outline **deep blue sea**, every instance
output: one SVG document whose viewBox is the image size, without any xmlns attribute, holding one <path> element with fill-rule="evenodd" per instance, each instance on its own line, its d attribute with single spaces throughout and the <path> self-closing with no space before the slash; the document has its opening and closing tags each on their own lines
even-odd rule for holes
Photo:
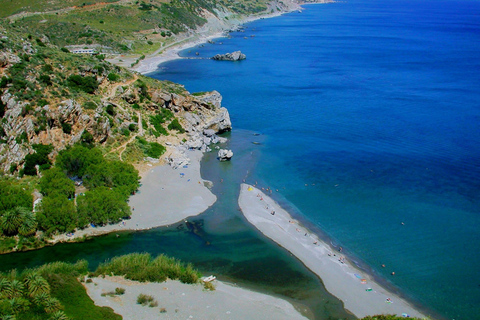
<svg viewBox="0 0 480 320">
<path fill-rule="evenodd" d="M 349 0 L 344 2 L 304 6 L 304 11 L 248 23 L 244 32 L 233 32 L 230 37 L 183 52 L 183 56 L 204 57 L 240 50 L 248 56 L 245 61 L 231 62 L 196 59 L 175 60 L 164 64 L 151 77 L 182 83 L 191 92 L 217 90 L 224 96 L 223 105 L 229 109 L 233 126 L 231 146 L 244 145 L 252 155 L 253 169 L 246 174 L 247 180 L 279 190 L 272 195 L 329 238 L 335 246 L 342 246 L 346 252 L 414 300 L 450 319 L 480 319 L 480 1 L 472 0 Z M 250 144 L 256 139 L 261 139 L 261 145 Z M 232 163 L 246 159 L 234 156 Z"/>
</svg>

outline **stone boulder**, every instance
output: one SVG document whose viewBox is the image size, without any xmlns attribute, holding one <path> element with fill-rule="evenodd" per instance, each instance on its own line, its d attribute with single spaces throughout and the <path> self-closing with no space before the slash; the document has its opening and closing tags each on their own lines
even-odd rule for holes
<svg viewBox="0 0 480 320">
<path fill-rule="evenodd" d="M 212 119 L 206 123 L 205 128 L 214 130 L 217 133 L 221 133 L 229 131 L 231 131 L 232 127 L 232 126 L 228 111 L 226 108 L 222 107 L 223 108 L 220 108 Z"/>
<path fill-rule="evenodd" d="M 233 151 L 225 149 L 220 149 L 218 152 L 218 159 L 221 161 L 229 161 L 233 156 Z"/>
<path fill-rule="evenodd" d="M 211 58 L 214 60 L 223 61 L 237 61 L 246 59 L 246 55 L 242 53 L 240 52 L 242 51 L 236 51 L 232 53 L 220 54 L 218 54 Z"/>
</svg>

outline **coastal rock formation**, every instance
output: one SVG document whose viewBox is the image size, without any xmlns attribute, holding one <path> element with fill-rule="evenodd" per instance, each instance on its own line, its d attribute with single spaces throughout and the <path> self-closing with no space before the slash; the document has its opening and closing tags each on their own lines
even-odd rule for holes
<svg viewBox="0 0 480 320">
<path fill-rule="evenodd" d="M 28 154 L 34 153 L 36 144 L 51 145 L 53 151 L 48 155 L 52 163 L 60 151 L 76 143 L 103 145 L 115 159 L 131 161 L 130 150 L 136 150 L 136 161 L 149 161 L 147 152 L 149 144 L 158 143 L 168 149 L 163 158 L 174 167 L 189 162 L 186 151 L 196 149 L 206 152 L 211 151 L 209 147 L 226 141 L 217 135 L 231 130 L 232 126 L 227 109 L 221 106 L 222 96 L 216 91 L 191 94 L 181 85 L 166 81 L 156 81 L 104 62 L 100 64 L 96 59 L 72 56 L 68 61 L 59 61 L 57 55 L 53 55 L 48 64 L 29 56 L 42 46 L 24 39 L 18 34 L 0 30 L 0 35 L 3 44 L 0 49 L 0 172 L 20 174 Z M 38 88 L 42 88 L 42 95 L 38 96 Z M 235 60 L 241 56 L 234 53 Z M 138 144 L 148 147 L 140 148 Z"/>
<path fill-rule="evenodd" d="M 225 149 L 220 149 L 218 152 L 218 159 L 221 161 L 229 161 L 233 156 L 233 151 Z"/>
<path fill-rule="evenodd" d="M 246 59 L 246 55 L 242 53 L 240 52 L 242 51 L 236 51 L 232 53 L 220 54 L 218 54 L 211 58 L 214 60 L 225 61 L 237 61 Z"/>
</svg>

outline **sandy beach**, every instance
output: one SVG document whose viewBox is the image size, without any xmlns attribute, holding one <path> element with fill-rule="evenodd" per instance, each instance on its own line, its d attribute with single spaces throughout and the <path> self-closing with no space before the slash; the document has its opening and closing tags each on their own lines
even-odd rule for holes
<svg viewBox="0 0 480 320">
<path fill-rule="evenodd" d="M 168 165 L 153 166 L 145 173 L 140 181 L 141 185 L 137 193 L 130 197 L 129 204 L 132 211 L 132 218 L 116 224 L 107 225 L 103 227 L 89 227 L 75 232 L 73 236 L 61 235 L 55 237 L 54 242 L 71 240 L 79 237 L 99 235 L 116 231 L 135 230 L 143 230 L 172 224 L 203 212 L 216 201 L 216 196 L 204 185 L 206 181 L 201 178 L 200 171 L 200 162 L 203 155 L 200 150 L 187 151 L 187 155 L 190 159 L 190 163 L 186 166 L 175 169 Z"/>
<path fill-rule="evenodd" d="M 228 15 L 221 12 L 217 12 L 218 17 L 206 12 L 207 23 L 195 30 L 191 30 L 185 33 L 178 35 L 176 41 L 159 48 L 153 53 L 147 56 L 132 67 L 131 66 L 138 58 L 137 56 L 125 57 L 120 55 L 106 59 L 112 63 L 136 71 L 142 74 L 147 74 L 155 71 L 161 63 L 173 60 L 180 59 L 179 53 L 183 50 L 191 48 L 217 38 L 225 37 L 228 35 L 228 31 L 236 28 L 241 25 L 255 20 L 275 17 L 293 11 L 302 9 L 299 4 L 291 0 L 289 1 L 283 1 L 284 8 L 283 11 L 276 11 L 272 13 L 247 16 Z M 226 53 L 220 51 L 217 53 Z"/>
<path fill-rule="evenodd" d="M 335 251 L 328 245 L 294 219 L 273 200 L 258 189 L 242 183 L 238 203 L 244 215 L 248 221 L 266 236 L 285 248 L 305 264 L 309 269 L 320 277 L 324 283 L 327 290 L 336 297 L 343 301 L 345 308 L 359 318 L 369 315 L 382 314 L 396 314 L 400 316 L 406 314 L 412 317 L 425 318 L 425 316 L 406 301 L 393 293 L 389 292 L 377 283 L 369 276 L 350 263 L 341 252 Z"/>
<path fill-rule="evenodd" d="M 115 313 L 122 315 L 125 320 L 176 319 L 229 319 L 233 320 L 256 319 L 288 320 L 305 319 L 291 304 L 284 300 L 267 295 L 240 288 L 216 280 L 212 282 L 216 288 L 213 292 L 205 290 L 201 284 L 192 285 L 170 280 L 162 283 L 142 283 L 125 279 L 121 277 L 113 277 L 107 276 L 103 278 L 94 278 L 92 283 L 84 283 L 88 293 L 96 305 L 111 307 Z M 155 307 L 143 306 L 135 302 L 139 294 L 151 295 L 159 304 Z M 116 296 L 102 296 L 102 293 L 112 292 L 118 287 L 125 289 L 125 294 Z"/>
</svg>

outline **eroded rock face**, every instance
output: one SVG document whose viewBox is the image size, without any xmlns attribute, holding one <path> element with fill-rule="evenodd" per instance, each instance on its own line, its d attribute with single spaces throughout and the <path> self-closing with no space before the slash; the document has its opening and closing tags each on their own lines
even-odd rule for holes
<svg viewBox="0 0 480 320">
<path fill-rule="evenodd" d="M 177 113 L 182 117 L 182 126 L 186 131 L 188 139 L 183 145 L 184 148 L 178 147 L 174 153 L 168 156 L 167 160 L 172 166 L 176 167 L 185 162 L 188 158 L 185 153 L 186 150 L 196 149 L 205 152 L 211 151 L 211 146 L 214 144 L 226 143 L 226 138 L 219 137 L 216 135 L 231 130 L 232 126 L 227 108 L 221 107 L 222 96 L 216 90 L 199 95 L 183 97 L 183 99 L 172 99 L 172 104 L 169 108 L 175 111 L 177 106 L 181 110 Z M 182 105 L 175 105 L 181 101 Z"/>
<path fill-rule="evenodd" d="M 82 134 L 86 131 L 92 135 L 95 142 L 104 143 L 110 136 L 114 139 L 132 124 L 139 125 L 140 120 L 147 124 L 142 129 L 142 136 L 152 127 L 149 121 L 149 116 L 157 113 L 159 109 L 166 108 L 172 111 L 184 129 L 186 133 L 172 134 L 167 137 L 159 138 L 159 142 L 178 149 L 168 155 L 167 162 L 174 166 L 183 165 L 189 161 L 186 150 L 197 149 L 203 152 L 211 151 L 211 146 L 226 142 L 225 138 L 217 137 L 218 134 L 231 130 L 232 126 L 227 108 L 221 107 L 222 96 L 216 91 L 208 92 L 191 96 L 186 90 L 183 94 L 169 92 L 158 89 L 148 92 L 153 99 L 142 103 L 142 109 L 132 108 L 132 104 L 140 101 L 138 90 L 132 85 L 108 89 L 109 94 L 100 98 L 101 102 L 97 102 L 88 108 L 82 107 L 74 98 L 31 109 L 26 102 L 17 101 L 15 96 L 5 90 L 0 98 L 6 107 L 4 116 L 0 124 L 5 136 L 0 138 L 6 142 L 0 144 L 0 170 L 7 172 L 13 162 L 21 167 L 26 155 L 33 152 L 32 144 L 52 144 L 54 150 L 51 155 L 52 160 L 61 150 L 82 140 Z M 27 137 L 20 142 L 16 138 L 23 135 Z M 155 140 L 154 136 L 144 136 L 150 140 Z"/>
<path fill-rule="evenodd" d="M 1 68 L 8 67 L 12 65 L 20 62 L 21 60 L 17 55 L 7 52 L 0 52 L 0 66 Z"/>
<path fill-rule="evenodd" d="M 55 148 L 51 157 L 55 157 L 59 150 L 63 149 L 68 145 L 73 144 L 80 141 L 82 133 L 86 130 L 92 134 L 95 141 L 100 143 L 106 140 L 110 134 L 111 128 L 108 119 L 102 115 L 96 114 L 93 116 L 85 114 L 81 106 L 74 100 L 69 99 L 61 102 L 56 105 L 48 105 L 36 108 L 32 111 L 26 112 L 27 103 L 17 101 L 14 96 L 7 92 L 0 97 L 6 106 L 6 110 L 1 124 L 0 124 L 5 135 L 3 139 L 7 141 L 0 145 L 0 169 L 4 171 L 8 171 L 12 163 L 18 164 L 22 164 L 26 155 L 33 152 L 32 144 L 50 144 Z M 18 137 L 26 136 L 26 141 L 22 137 L 22 141 L 19 145 Z M 62 129 L 66 125 L 69 125 L 70 131 Z"/>
<path fill-rule="evenodd" d="M 218 54 L 211 58 L 214 60 L 223 61 L 237 61 L 246 59 L 246 55 L 242 53 L 240 52 L 242 51 L 234 51 L 236 52 L 222 54 Z"/>
</svg>

